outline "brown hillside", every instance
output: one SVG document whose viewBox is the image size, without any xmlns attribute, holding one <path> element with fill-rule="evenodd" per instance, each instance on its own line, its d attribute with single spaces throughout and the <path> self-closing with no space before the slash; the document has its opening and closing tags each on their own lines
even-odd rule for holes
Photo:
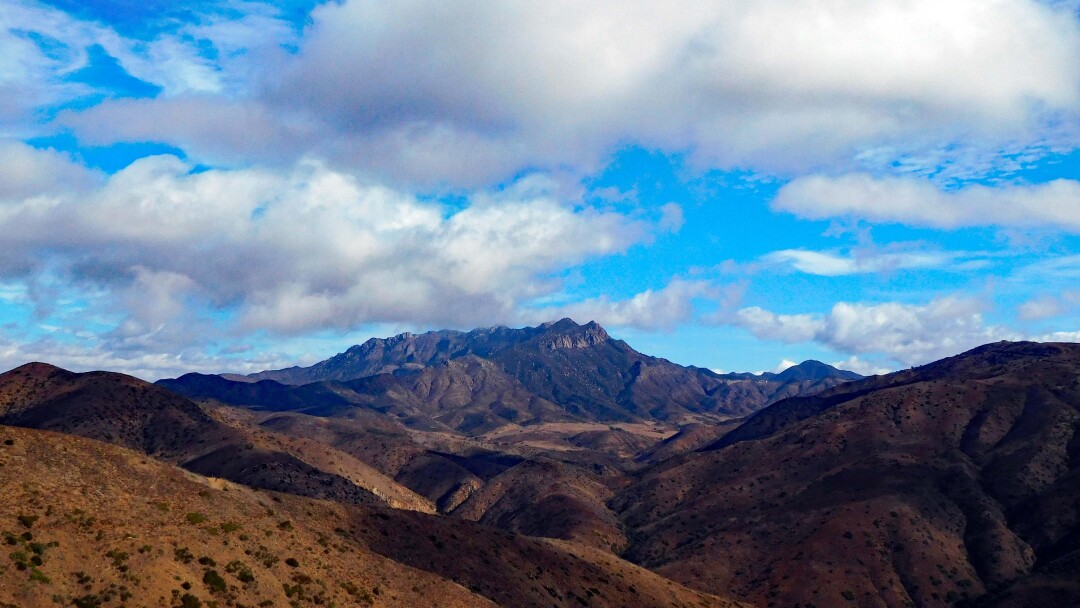
<svg viewBox="0 0 1080 608">
<path fill-rule="evenodd" d="M 243 606 L 373 605 L 406 606 L 538 606 L 736 606 L 733 602 L 691 591 L 610 555 L 552 541 L 518 536 L 462 520 L 391 509 L 349 505 L 257 491 L 191 474 L 125 449 L 78 437 L 0 426 L 0 530 L 11 549 L 0 571 L 0 602 L 21 607 L 54 605 L 109 606 L 194 606 L 195 597 L 204 605 Z"/>
<path fill-rule="evenodd" d="M 785 400 L 756 415 L 721 441 L 721 449 L 678 457 L 644 474 L 640 482 L 612 502 L 631 531 L 631 559 L 690 585 L 705 590 L 734 589 L 740 597 L 775 606 L 950 606 L 1010 587 L 1036 598 L 1054 596 L 1032 590 L 1055 581 L 1055 567 L 1078 556 L 1080 532 L 1080 345 L 1015 343 L 990 345 L 929 366 L 849 384 L 826 393 L 819 400 Z"/>
<path fill-rule="evenodd" d="M 258 492 L 239 486 L 194 475 L 131 451 L 78 437 L 0 426 L 0 530 L 6 547 L 0 560 L 0 605 L 27 608 L 34 606 L 194 606 L 195 597 L 206 607 L 212 600 L 223 606 L 314 606 L 318 605 L 485 606 L 493 604 L 454 583 L 384 558 L 334 532 L 341 526 L 340 508 L 336 505 Z"/>
</svg>

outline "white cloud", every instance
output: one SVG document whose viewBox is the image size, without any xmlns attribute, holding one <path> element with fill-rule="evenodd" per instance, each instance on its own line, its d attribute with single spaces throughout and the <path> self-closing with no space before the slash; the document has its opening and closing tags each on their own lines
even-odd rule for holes
<svg viewBox="0 0 1080 608">
<path fill-rule="evenodd" d="M 430 183 L 483 184 L 515 174 L 524 167 L 594 169 L 610 153 L 630 142 L 675 153 L 689 151 L 693 160 L 707 166 L 737 166 L 782 171 L 853 163 L 861 151 L 899 146 L 941 150 L 960 140 L 981 147 L 1040 141 L 1046 136 L 1045 117 L 1074 114 L 1080 98 L 1080 29 L 1072 12 L 1030 0 L 978 1 L 891 0 L 869 3 L 856 0 L 728 0 L 706 3 L 684 0 L 660 5 L 642 0 L 625 0 L 477 3 L 350 0 L 316 7 L 295 60 L 268 61 L 252 75 L 252 64 L 222 66 L 218 80 L 262 85 L 258 94 L 150 102 L 160 120 L 139 119 L 146 107 L 110 102 L 64 120 L 96 138 L 132 132 L 127 123 L 137 124 L 144 138 L 181 140 L 196 153 L 275 158 L 302 141 L 301 153 L 316 153 L 401 179 Z M 238 137 L 229 108 L 274 117 L 270 147 Z M 251 44 L 250 28 L 230 22 L 232 37 L 216 34 L 221 46 Z M 139 76 L 162 82 L 184 72 L 170 67 L 160 78 L 142 68 L 152 56 L 143 61 L 125 60 Z M 179 110 L 192 103 L 220 107 L 196 114 Z M 227 91 L 251 88 L 240 83 Z"/>
<path fill-rule="evenodd" d="M 773 369 L 773 373 L 780 373 L 794 366 L 798 365 L 798 363 L 794 361 L 786 359 L 782 359 L 780 363 Z"/>
<path fill-rule="evenodd" d="M 739 309 L 735 314 L 735 323 L 748 329 L 756 336 L 764 339 L 781 341 L 787 343 L 807 342 L 813 340 L 824 327 L 824 321 L 810 314 L 790 315 L 779 315 L 755 306 Z"/>
<path fill-rule="evenodd" d="M 871 304 L 838 302 L 827 315 L 804 314 L 796 315 L 780 315 L 755 307 L 740 309 L 733 321 L 760 338 L 790 343 L 815 342 L 841 353 L 856 355 L 878 354 L 904 365 L 920 364 L 958 353 L 981 344 L 1005 339 L 1012 340 L 1023 339 L 1022 335 L 1003 327 L 985 324 L 982 316 L 983 304 L 978 300 L 956 297 L 937 298 L 924 305 L 896 303 Z"/>
<path fill-rule="evenodd" d="M 869 273 L 884 273 L 907 269 L 921 269 L 949 267 L 955 267 L 959 259 L 968 255 L 955 252 L 921 251 L 855 250 L 845 254 L 833 251 L 817 251 L 802 249 L 788 249 L 770 253 L 760 258 L 765 264 L 790 267 L 803 273 L 830 277 Z M 970 268 L 973 261 L 964 262 L 964 268 Z"/>
<path fill-rule="evenodd" d="M 569 317 L 581 321 L 594 320 L 605 326 L 630 327 L 650 331 L 660 330 L 671 331 L 681 324 L 693 320 L 695 313 L 694 302 L 700 300 L 714 304 L 731 297 L 731 292 L 708 281 L 679 279 L 675 278 L 660 290 L 646 290 L 626 299 L 619 300 L 604 296 L 584 300 L 561 306 L 540 308 L 527 313 L 526 319 L 531 322 L 540 322 L 554 318 Z"/>
<path fill-rule="evenodd" d="M 839 369 L 848 370 L 866 376 L 879 375 L 888 373 L 895 371 L 895 367 L 891 367 L 883 365 L 875 361 L 861 358 L 853 355 L 844 360 L 831 363 L 831 365 Z"/>
<path fill-rule="evenodd" d="M 679 232 L 685 223 L 685 218 L 681 206 L 673 202 L 665 203 L 661 208 L 661 217 L 658 226 L 661 230 L 674 233 Z"/>
<path fill-rule="evenodd" d="M 876 177 L 866 174 L 850 174 L 837 177 L 817 175 L 797 178 L 780 189 L 772 204 L 774 209 L 789 212 L 803 218 L 816 219 L 851 217 L 886 223 L 896 223 L 949 229 L 970 226 L 1047 227 L 1074 233 L 1080 232 L 1080 182 L 1061 179 L 1035 185 L 1012 184 L 994 187 L 971 185 L 955 190 L 941 190 L 928 180 L 903 177 Z"/>
<path fill-rule="evenodd" d="M 1021 304 L 1018 308 L 1018 316 L 1021 320 L 1034 321 L 1057 317 L 1080 308 L 1080 291 L 1072 290 L 1067 290 L 1054 295 L 1046 294 L 1035 297 Z"/>
<path fill-rule="evenodd" d="M 137 40 L 126 38 L 108 26 L 76 18 L 61 10 L 25 0 L 13 0 L 0 6 L 0 87 L 6 94 L 0 104 L 0 118 L 25 119 L 27 113 L 46 106 L 63 103 L 94 91 L 92 86 L 65 78 L 88 66 L 90 46 L 99 46 L 133 76 L 161 87 L 165 95 L 235 93 L 240 82 L 255 77 L 251 62 L 266 59 L 266 49 L 296 38 L 268 5 L 245 3 L 243 14 L 213 17 L 201 16 L 199 23 L 182 26 L 149 40 Z M 215 60 L 209 60 L 200 45 L 210 42 L 218 52 Z"/>
<path fill-rule="evenodd" d="M 142 158 L 90 191 L 10 201 L 0 205 L 0 278 L 19 280 L 49 272 L 65 281 L 104 289 L 119 297 L 127 320 L 110 335 L 111 347 L 145 347 L 162 339 L 179 340 L 193 322 L 180 313 L 206 307 L 231 311 L 241 330 L 295 333 L 327 328 L 345 329 L 372 322 L 406 322 L 424 325 L 473 326 L 514 319 L 520 303 L 559 290 L 560 284 L 549 276 L 595 257 L 617 253 L 647 239 L 655 227 L 616 213 L 572 206 L 557 199 L 549 179 L 526 178 L 498 192 L 474 194 L 464 208 L 454 211 L 383 186 L 367 183 L 314 162 L 303 162 L 282 173 L 253 169 L 192 171 L 192 166 L 172 156 Z"/>
<path fill-rule="evenodd" d="M 26 198 L 48 196 L 76 192 L 85 192 L 100 184 L 104 177 L 74 163 L 66 155 L 50 150 L 40 150 L 20 142 L 0 139 L 0 157 L 3 161 L 0 165 L 0 204 L 9 201 L 18 201 Z"/>
</svg>

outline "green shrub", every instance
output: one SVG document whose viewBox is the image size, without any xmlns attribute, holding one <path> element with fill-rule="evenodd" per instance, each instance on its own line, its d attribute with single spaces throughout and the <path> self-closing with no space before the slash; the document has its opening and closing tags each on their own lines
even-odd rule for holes
<svg viewBox="0 0 1080 608">
<path fill-rule="evenodd" d="M 38 516 L 34 515 L 20 515 L 16 517 L 22 525 L 27 528 L 31 528 L 34 524 L 39 518 Z"/>
<path fill-rule="evenodd" d="M 227 589 L 227 582 L 214 570 L 209 570 L 204 574 L 203 581 L 212 593 L 224 593 Z"/>
<path fill-rule="evenodd" d="M 204 522 L 207 520 L 207 516 L 201 513 L 197 512 L 191 512 L 186 514 L 186 519 L 189 524 L 196 525 Z"/>
<path fill-rule="evenodd" d="M 46 584 L 50 582 L 50 579 L 46 576 L 39 570 L 35 567 L 30 567 L 30 579 L 36 581 Z"/>
</svg>

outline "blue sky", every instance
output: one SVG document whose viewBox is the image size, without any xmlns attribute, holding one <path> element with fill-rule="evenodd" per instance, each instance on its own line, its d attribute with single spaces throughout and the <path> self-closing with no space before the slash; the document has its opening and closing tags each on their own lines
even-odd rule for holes
<svg viewBox="0 0 1080 608">
<path fill-rule="evenodd" d="M 998 339 L 1080 340 L 1080 23 L 1076 3 L 1067 1 L 780 0 L 653 3 L 633 0 L 472 3 L 262 1 L 114 2 L 1 0 L 0 19 L 0 367 L 41 359 L 73 369 L 107 368 L 151 379 L 192 371 L 250 371 L 319 360 L 373 336 L 432 329 L 530 325 L 564 316 L 598 321 L 640 350 L 682 363 L 732 371 L 763 371 L 812 357 L 868 374 L 916 365 Z"/>
</svg>

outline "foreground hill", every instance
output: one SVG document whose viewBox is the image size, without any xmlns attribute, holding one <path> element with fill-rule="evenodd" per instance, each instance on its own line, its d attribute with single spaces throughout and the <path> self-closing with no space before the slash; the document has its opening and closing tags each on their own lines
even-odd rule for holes
<svg viewBox="0 0 1080 608">
<path fill-rule="evenodd" d="M 373 339 L 310 367 L 268 371 L 246 376 L 210 376 L 190 374 L 160 384 L 188 397 L 277 411 L 290 410 L 319 415 L 347 415 L 349 408 L 362 408 L 395 416 L 416 427 L 479 435 L 508 424 L 536 424 L 548 422 L 614 422 L 657 421 L 678 424 L 706 419 L 713 421 L 749 414 L 780 398 L 820 391 L 861 376 L 811 360 L 779 374 L 719 374 L 700 368 L 682 366 L 640 353 L 621 340 L 613 339 L 595 322 L 581 325 L 567 319 L 520 329 L 497 327 L 464 332 L 442 331 Z"/>
<path fill-rule="evenodd" d="M 194 472 L 216 476 L 260 488 L 357 503 L 387 503 L 405 508 L 432 509 L 428 502 L 357 459 L 349 463 L 339 457 L 331 468 L 323 446 L 305 445 L 304 440 L 287 440 L 267 432 L 259 433 L 214 418 L 198 405 L 159 387 L 126 375 L 108 372 L 74 373 L 46 364 L 33 362 L 0 375 L 0 424 L 64 432 L 113 443 L 183 467 Z"/>
<path fill-rule="evenodd" d="M 643 473 L 638 483 L 611 501 L 630 531 L 629 558 L 688 585 L 705 590 L 731 589 L 748 601 L 779 606 L 950 606 L 965 602 L 993 606 L 1078 605 L 1076 577 L 1080 560 L 1080 344 L 998 343 L 919 368 L 850 383 L 813 397 L 784 400 L 757 414 L 701 453 L 675 457 Z"/>
<path fill-rule="evenodd" d="M 89 606 L 367 606 L 654 606 L 735 607 L 736 603 L 686 589 L 659 576 L 611 556 L 566 543 L 517 536 L 466 521 L 376 507 L 366 507 L 264 492 L 195 475 L 131 450 L 74 436 L 0 425 L 0 528 L 7 555 L 0 567 L 0 605 L 26 607 L 62 605 Z"/>
</svg>

